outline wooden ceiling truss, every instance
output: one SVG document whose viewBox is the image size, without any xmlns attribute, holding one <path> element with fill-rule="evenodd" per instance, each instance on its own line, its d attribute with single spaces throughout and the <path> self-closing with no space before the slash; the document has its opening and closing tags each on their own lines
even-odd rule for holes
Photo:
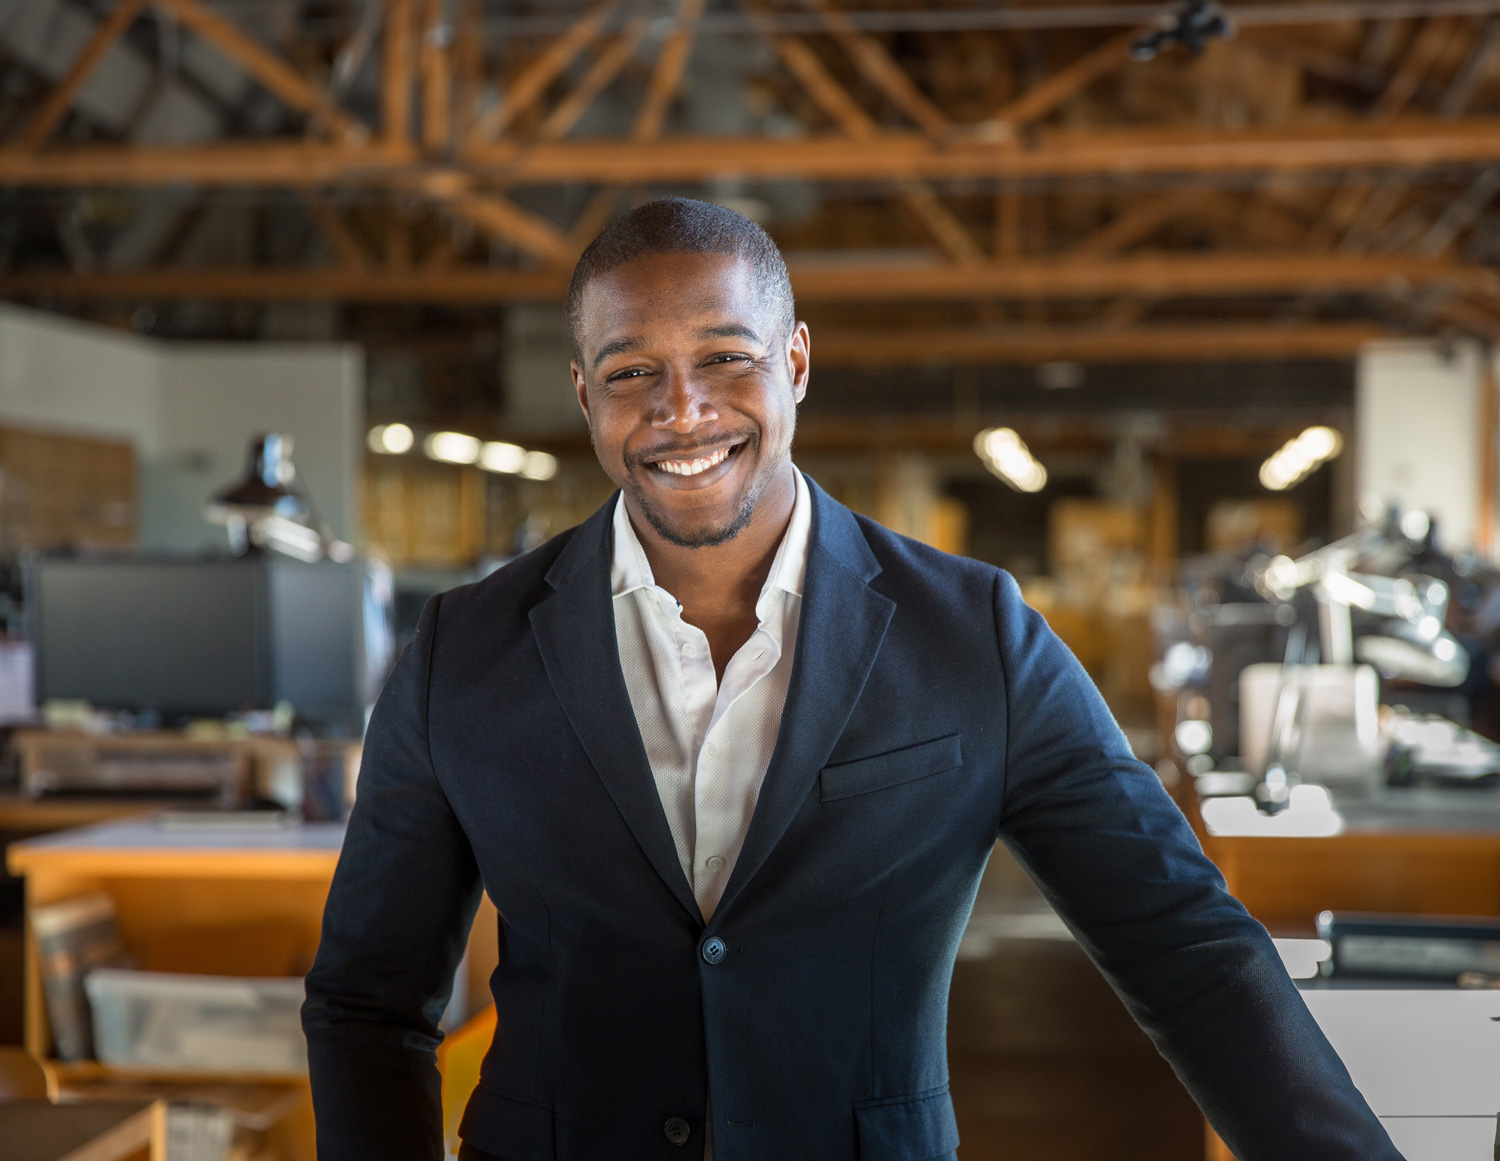
<svg viewBox="0 0 1500 1161">
<path fill-rule="evenodd" d="M 1434 5 L 1392 18 L 1314 20 L 1316 4 L 1285 0 L 1285 27 L 1260 14 L 1196 61 L 1180 51 L 1141 65 L 1128 56 L 1141 27 L 955 30 L 959 7 L 946 31 L 888 33 L 843 0 L 596 0 L 550 37 L 486 35 L 513 0 L 364 0 L 340 44 L 290 53 L 255 36 L 210 0 L 124 0 L 90 7 L 96 27 L 68 70 L 0 129 L 0 185 L 11 206 L 175 185 L 202 191 L 179 224 L 194 229 L 217 191 L 248 190 L 301 207 L 308 244 L 298 261 L 190 262 L 180 238 L 145 265 L 0 258 L 0 295 L 57 302 L 283 301 L 418 302 L 458 305 L 558 300 L 578 252 L 623 205 L 661 189 L 811 183 L 820 205 L 811 222 L 770 223 L 788 255 L 799 300 L 828 325 L 819 353 L 837 361 L 1029 361 L 1068 352 L 1095 359 L 1346 353 L 1379 334 L 1462 332 L 1500 340 L 1500 69 L 1500 4 Z M 273 134 L 234 133 L 194 144 L 143 144 L 91 131 L 76 102 L 96 68 L 143 21 L 156 18 L 211 46 L 294 116 Z M 780 118 L 776 132 L 700 134 L 677 130 L 673 113 L 691 93 L 694 52 L 727 11 L 740 17 L 765 58 L 752 97 Z M 950 325 L 907 329 L 856 325 L 872 308 L 946 303 Z M 620 131 L 601 136 L 587 127 L 633 101 Z M 362 101 L 354 79 L 375 73 Z"/>
</svg>

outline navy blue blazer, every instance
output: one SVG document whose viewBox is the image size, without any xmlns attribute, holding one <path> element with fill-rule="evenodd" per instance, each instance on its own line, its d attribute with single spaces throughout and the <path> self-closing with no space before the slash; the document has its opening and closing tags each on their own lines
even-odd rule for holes
<svg viewBox="0 0 1500 1161">
<path fill-rule="evenodd" d="M 951 969 L 983 868 L 997 838 L 1009 844 L 1242 1161 L 1400 1161 L 1288 979 L 1265 932 L 1230 895 L 1151 769 L 1137 762 L 1086 674 L 1000 569 L 926 548 L 849 512 L 813 484 L 813 523 L 796 657 L 781 733 L 741 854 L 713 919 L 705 926 L 680 865 L 636 726 L 618 659 L 610 590 L 612 506 L 481 582 L 434 598 L 377 704 L 304 1010 L 321 1161 L 441 1159 L 437 1027 L 483 884 L 502 916 L 493 990 L 499 1029 L 460 1127 L 466 1147 L 506 1161 L 666 1161 L 701 1156 L 709 1108 L 717 1161 L 910 1161 L 951 1157 L 959 1141 L 947 1086 L 945 1029 Z"/>
</svg>

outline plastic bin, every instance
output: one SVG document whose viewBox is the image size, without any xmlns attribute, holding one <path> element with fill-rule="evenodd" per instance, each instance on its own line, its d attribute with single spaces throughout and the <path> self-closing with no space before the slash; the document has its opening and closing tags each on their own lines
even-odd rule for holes
<svg viewBox="0 0 1500 1161">
<path fill-rule="evenodd" d="M 233 978 L 99 968 L 84 979 L 92 1013 L 97 1059 L 112 1066 L 180 1072 L 280 1074 L 306 1072 L 306 1046 L 299 1017 L 305 989 L 301 978 Z"/>
</svg>

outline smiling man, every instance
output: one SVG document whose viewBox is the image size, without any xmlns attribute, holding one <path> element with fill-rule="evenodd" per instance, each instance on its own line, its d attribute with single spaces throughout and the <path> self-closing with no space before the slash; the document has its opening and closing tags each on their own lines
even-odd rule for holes
<svg viewBox="0 0 1500 1161">
<path fill-rule="evenodd" d="M 442 1158 L 436 1029 L 482 888 L 499 907 L 498 1030 L 460 1129 L 470 1161 L 631 1161 L 712 1156 L 720 1161 L 925 1161 L 956 1156 L 957 1132 L 947 1090 L 945 1006 L 954 957 L 988 854 L 1001 839 L 1030 871 L 1242 1161 L 1400 1161 L 1305 1008 L 1264 931 L 1231 896 L 1152 772 L 1135 761 L 1089 679 L 1001 571 L 905 540 L 844 509 L 793 467 L 789 452 L 810 369 L 810 343 L 777 248 L 757 225 L 717 205 L 672 198 L 643 205 L 612 224 L 580 259 L 569 295 L 574 382 L 601 464 L 620 489 L 592 518 L 481 582 L 434 598 L 378 702 L 304 1011 L 321 1161 Z"/>
</svg>

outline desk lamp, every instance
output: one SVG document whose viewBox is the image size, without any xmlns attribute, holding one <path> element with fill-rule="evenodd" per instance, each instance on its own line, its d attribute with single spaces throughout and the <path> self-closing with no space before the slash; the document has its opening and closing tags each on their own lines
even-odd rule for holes
<svg viewBox="0 0 1500 1161">
<path fill-rule="evenodd" d="M 216 495 L 204 511 L 208 521 L 226 526 L 234 555 L 243 555 L 255 549 L 269 549 L 311 564 L 325 558 L 344 563 L 354 557 L 352 546 L 331 536 L 321 525 L 309 497 L 299 488 L 291 454 L 293 440 L 289 435 L 270 433 L 256 437 L 251 443 L 247 473 L 240 481 Z"/>
<path fill-rule="evenodd" d="M 1465 682 L 1469 667 L 1468 653 L 1444 627 L 1449 597 L 1448 585 L 1434 577 L 1419 575 L 1393 577 L 1354 571 L 1352 565 L 1399 543 L 1389 528 L 1369 527 L 1295 560 L 1279 555 L 1265 566 L 1257 585 L 1269 600 L 1291 604 L 1299 613 L 1288 643 L 1272 721 L 1266 768 L 1253 794 L 1259 809 L 1274 814 L 1288 806 L 1302 710 L 1302 668 L 1320 660 L 1333 665 L 1352 665 L 1356 660 L 1373 666 L 1385 678 L 1401 678 L 1432 686 L 1453 688 Z M 1317 645 L 1310 644 L 1307 620 L 1315 607 L 1320 633 Z M 1313 606 L 1298 598 L 1303 592 L 1313 597 Z"/>
</svg>

